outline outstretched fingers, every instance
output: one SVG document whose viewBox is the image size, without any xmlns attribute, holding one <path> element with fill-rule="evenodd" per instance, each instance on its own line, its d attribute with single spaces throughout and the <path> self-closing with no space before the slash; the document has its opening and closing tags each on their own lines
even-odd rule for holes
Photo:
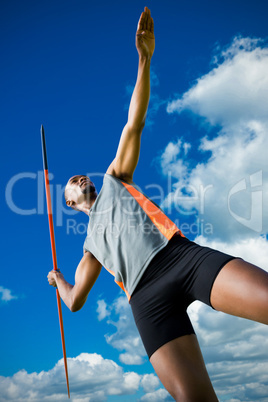
<svg viewBox="0 0 268 402">
<path fill-rule="evenodd" d="M 140 17 L 138 24 L 138 30 L 146 30 L 152 32 L 153 32 L 153 29 L 154 25 L 150 10 L 148 8 L 146 6 Z"/>
<path fill-rule="evenodd" d="M 142 13 L 139 20 L 137 30 L 144 30 L 145 28 L 145 14 L 143 11 Z"/>
<path fill-rule="evenodd" d="M 154 22 L 152 17 L 150 17 L 147 26 L 148 24 L 148 29 L 147 27 L 148 31 L 150 31 L 152 33 L 154 33 Z"/>
<path fill-rule="evenodd" d="M 143 28 L 149 31 L 153 32 L 153 20 L 151 16 L 151 12 L 149 8 L 148 10 L 148 7 L 145 7 L 144 12 L 145 14 L 146 12 L 146 26 L 147 27 Z"/>
</svg>

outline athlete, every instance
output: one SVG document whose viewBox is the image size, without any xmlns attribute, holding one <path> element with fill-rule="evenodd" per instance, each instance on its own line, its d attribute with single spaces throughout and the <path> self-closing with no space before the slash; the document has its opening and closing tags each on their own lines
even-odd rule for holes
<svg viewBox="0 0 268 402">
<path fill-rule="evenodd" d="M 65 192 L 66 204 L 73 209 L 86 213 L 89 217 L 88 233 L 84 245 L 84 254 L 76 270 L 74 285 L 67 283 L 61 272 L 52 270 L 48 275 L 49 284 L 58 288 L 61 298 L 70 310 L 74 312 L 82 308 L 103 266 L 115 276 L 116 283 L 125 291 L 130 303 L 137 326 L 150 360 L 159 378 L 167 390 L 176 400 L 189 402 L 206 401 L 213 402 L 218 400 L 209 378 L 195 333 L 186 312 L 188 305 L 195 300 L 200 300 L 216 310 L 262 323 L 268 324 L 268 273 L 243 260 L 206 247 L 202 247 L 187 239 L 154 202 L 147 198 L 133 181 L 133 175 L 139 158 L 141 134 L 144 126 L 150 94 L 150 63 L 155 48 L 154 25 L 150 11 L 146 6 L 139 20 L 136 36 L 136 46 L 139 57 L 137 81 L 131 99 L 127 123 L 123 130 L 116 155 L 105 175 L 101 191 L 98 195 L 94 185 L 88 176 L 80 175 L 74 176 L 68 181 Z"/>
</svg>

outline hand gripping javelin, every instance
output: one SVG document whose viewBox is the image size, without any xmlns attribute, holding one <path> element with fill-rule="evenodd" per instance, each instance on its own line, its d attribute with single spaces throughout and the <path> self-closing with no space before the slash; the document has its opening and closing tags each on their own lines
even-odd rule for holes
<svg viewBox="0 0 268 402">
<path fill-rule="evenodd" d="M 41 135 L 43 158 L 44 173 L 46 194 L 48 216 L 49 224 L 50 237 L 52 253 L 53 263 L 53 268 L 55 271 L 58 270 L 57 265 L 56 252 L 54 231 L 52 211 L 50 190 L 48 169 L 47 156 L 45 138 L 45 134 L 43 125 L 41 125 Z M 56 287 L 56 292 L 58 311 L 60 327 L 62 345 L 64 361 L 66 379 L 68 394 L 69 399 L 70 397 L 69 384 L 67 362 L 65 344 L 63 324 L 61 304 L 61 300 L 58 289 Z"/>
</svg>

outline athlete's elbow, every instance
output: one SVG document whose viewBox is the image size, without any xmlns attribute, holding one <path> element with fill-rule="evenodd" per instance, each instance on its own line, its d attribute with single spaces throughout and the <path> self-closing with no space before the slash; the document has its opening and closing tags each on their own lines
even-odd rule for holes
<svg viewBox="0 0 268 402">
<path fill-rule="evenodd" d="M 83 306 L 85 302 L 85 300 L 81 301 L 79 300 L 75 300 L 77 301 L 73 301 L 69 308 L 70 308 L 71 313 L 72 312 L 76 312 L 80 310 L 81 310 L 81 309 Z"/>
<path fill-rule="evenodd" d="M 141 135 L 145 125 L 145 117 L 143 120 L 133 121 L 129 120 L 128 123 L 129 131 L 136 135 Z"/>
<path fill-rule="evenodd" d="M 142 132 L 145 126 L 145 121 L 146 123 L 145 117 L 140 123 L 137 128 L 137 132 L 138 130 L 139 134 L 142 134 Z"/>
<path fill-rule="evenodd" d="M 144 129 L 146 120 L 146 115 L 140 122 L 137 126 L 137 129 L 141 134 L 143 130 Z"/>
<path fill-rule="evenodd" d="M 74 313 L 75 312 L 79 311 L 82 307 L 83 305 L 78 304 L 76 303 L 77 304 L 72 304 L 70 307 L 70 311 Z"/>
<path fill-rule="evenodd" d="M 78 311 L 82 308 L 81 307 L 73 306 L 74 305 L 70 306 L 70 311 L 73 313 Z"/>
</svg>

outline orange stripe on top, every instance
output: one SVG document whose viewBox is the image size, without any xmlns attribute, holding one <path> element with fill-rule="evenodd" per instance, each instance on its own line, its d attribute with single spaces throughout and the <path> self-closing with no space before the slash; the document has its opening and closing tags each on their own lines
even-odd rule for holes
<svg viewBox="0 0 268 402">
<path fill-rule="evenodd" d="M 138 203 L 147 215 L 162 234 L 169 240 L 172 238 L 175 233 L 179 232 L 181 236 L 185 237 L 184 236 L 176 225 L 150 200 L 140 192 L 133 186 L 121 181 L 121 182 L 128 191 Z"/>
<path fill-rule="evenodd" d="M 123 282 L 120 282 L 115 280 L 115 282 L 125 293 L 128 299 L 129 302 L 131 297 L 130 295 L 126 289 L 124 287 Z"/>
</svg>

